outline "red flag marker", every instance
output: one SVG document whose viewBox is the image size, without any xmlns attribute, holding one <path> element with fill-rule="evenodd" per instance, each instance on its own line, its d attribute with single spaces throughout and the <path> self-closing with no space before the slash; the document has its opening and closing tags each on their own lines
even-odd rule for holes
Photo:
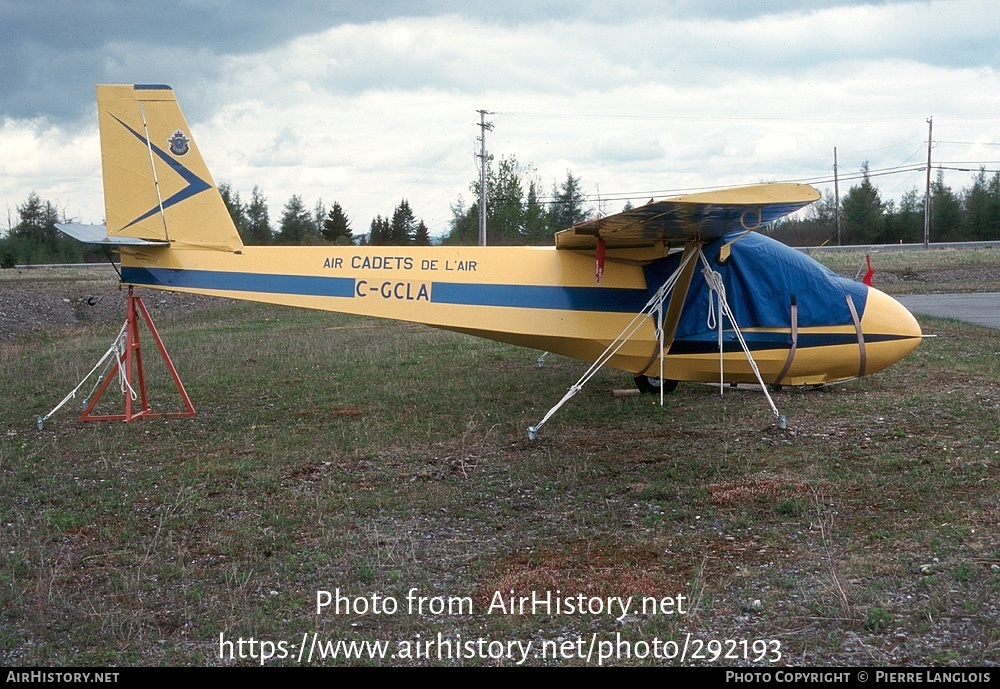
<svg viewBox="0 0 1000 689">
<path fill-rule="evenodd" d="M 866 255 L 867 267 L 867 271 L 863 279 L 863 283 L 868 286 L 872 286 L 873 284 L 874 271 L 871 264 L 870 255 Z"/>
</svg>

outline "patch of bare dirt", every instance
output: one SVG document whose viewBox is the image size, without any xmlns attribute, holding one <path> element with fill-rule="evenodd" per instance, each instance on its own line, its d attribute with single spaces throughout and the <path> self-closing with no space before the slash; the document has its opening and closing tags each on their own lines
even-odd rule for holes
<svg viewBox="0 0 1000 689">
<path fill-rule="evenodd" d="M 116 282 L 112 273 L 107 279 L 95 279 L 89 276 L 78 279 L 49 279 L 41 275 L 34 279 L 31 271 L 18 271 L 17 275 L 0 275 L 0 290 L 0 342 L 13 342 L 30 335 L 58 335 L 80 328 L 92 326 L 118 326 L 124 321 L 127 290 Z M 216 307 L 228 301 L 212 297 L 152 290 L 136 291 L 155 320 L 158 311 L 177 312 Z"/>
<path fill-rule="evenodd" d="M 794 496 L 808 495 L 809 485 L 803 481 L 781 476 L 768 472 L 759 472 L 753 475 L 737 480 L 733 480 L 710 484 L 706 488 L 713 500 L 717 504 L 738 503 L 752 500 L 762 496 L 774 497 L 790 491 Z"/>
<path fill-rule="evenodd" d="M 497 591 L 517 597 L 531 596 L 532 591 L 560 591 L 560 595 L 574 596 L 578 595 L 602 597 L 628 595 L 661 596 L 683 591 L 686 572 L 666 574 L 659 565 L 663 555 L 648 548 L 582 541 L 561 550 L 544 549 L 530 554 L 514 556 L 499 564 L 501 571 L 483 587 L 482 599 L 488 605 L 490 596 Z"/>
</svg>

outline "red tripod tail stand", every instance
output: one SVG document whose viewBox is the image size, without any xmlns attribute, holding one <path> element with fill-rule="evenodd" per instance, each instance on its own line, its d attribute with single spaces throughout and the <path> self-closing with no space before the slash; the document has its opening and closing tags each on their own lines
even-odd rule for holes
<svg viewBox="0 0 1000 689">
<path fill-rule="evenodd" d="M 133 295 L 133 287 L 129 286 L 126 312 L 124 352 L 119 352 L 115 363 L 105 377 L 81 415 L 80 421 L 121 420 L 128 422 L 138 418 L 150 418 L 163 416 L 190 417 L 196 414 L 193 405 L 141 298 Z M 186 411 L 154 414 L 148 402 L 140 342 L 139 322 L 140 316 L 145 322 L 148 330 L 155 342 L 182 399 Z M 94 410 L 110 383 L 119 375 L 123 381 L 123 394 L 125 402 L 124 414 L 95 414 Z"/>
</svg>

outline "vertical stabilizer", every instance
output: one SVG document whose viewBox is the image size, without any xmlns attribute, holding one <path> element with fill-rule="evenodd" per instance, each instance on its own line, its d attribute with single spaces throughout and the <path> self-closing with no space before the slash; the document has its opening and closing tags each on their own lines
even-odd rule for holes
<svg viewBox="0 0 1000 689">
<path fill-rule="evenodd" d="M 237 251 L 242 247 L 242 242 L 219 192 L 196 144 L 171 88 L 164 85 L 97 85 L 97 96 L 101 143 L 107 231 L 109 237 L 134 237 L 149 240 L 167 240 L 173 245 L 191 245 Z"/>
</svg>

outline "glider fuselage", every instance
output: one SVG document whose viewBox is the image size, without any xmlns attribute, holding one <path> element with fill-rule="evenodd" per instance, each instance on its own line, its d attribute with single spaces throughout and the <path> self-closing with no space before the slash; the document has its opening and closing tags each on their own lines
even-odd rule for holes
<svg viewBox="0 0 1000 689">
<path fill-rule="evenodd" d="M 608 258 L 600 286 L 594 282 L 594 256 L 581 252 L 529 247 L 245 247 L 238 253 L 192 248 L 122 248 L 123 281 L 135 285 L 421 323 L 458 332 L 593 361 L 615 340 L 658 287 L 641 261 Z M 865 295 L 857 299 L 858 323 L 823 323 L 797 327 L 795 353 L 789 358 L 793 340 L 791 324 L 739 323 L 765 381 L 792 385 L 834 382 L 877 371 L 905 356 L 920 340 L 919 326 L 905 308 L 879 291 L 853 283 Z M 717 329 L 706 326 L 698 332 L 679 332 L 665 353 L 663 376 L 674 380 L 712 382 L 721 379 Z M 634 374 L 659 375 L 658 348 L 654 319 L 648 318 L 608 364 Z M 754 376 L 729 323 L 724 321 L 722 371 L 725 382 L 753 382 Z M 788 303 L 787 294 L 796 294 L 799 304 L 806 300 L 812 283 L 828 279 L 824 267 L 775 242 L 779 250 L 793 253 L 798 264 L 815 265 L 815 275 L 801 274 L 794 284 L 769 285 Z M 695 274 L 688 300 L 710 299 L 697 294 L 702 275 Z"/>
<path fill-rule="evenodd" d="M 630 373 L 657 376 L 668 380 L 750 382 L 755 379 L 731 321 L 715 319 L 701 266 L 717 273 L 765 383 L 818 385 L 872 373 L 902 358 L 920 342 L 920 328 L 906 309 L 881 292 L 836 276 L 806 256 L 751 231 L 817 200 L 819 192 L 804 184 L 770 184 L 719 190 L 667 199 L 583 223 L 556 234 L 556 247 L 430 247 L 244 246 L 170 87 L 162 85 L 99 85 L 97 91 L 106 215 L 106 227 L 62 225 L 61 230 L 83 241 L 120 247 L 123 282 L 133 285 L 415 322 L 591 361 L 599 358 L 665 283 L 679 275 L 678 286 L 663 309 L 663 337 L 648 315 L 607 363 Z M 595 261 L 604 268 L 599 284 L 595 277 Z"/>
</svg>

